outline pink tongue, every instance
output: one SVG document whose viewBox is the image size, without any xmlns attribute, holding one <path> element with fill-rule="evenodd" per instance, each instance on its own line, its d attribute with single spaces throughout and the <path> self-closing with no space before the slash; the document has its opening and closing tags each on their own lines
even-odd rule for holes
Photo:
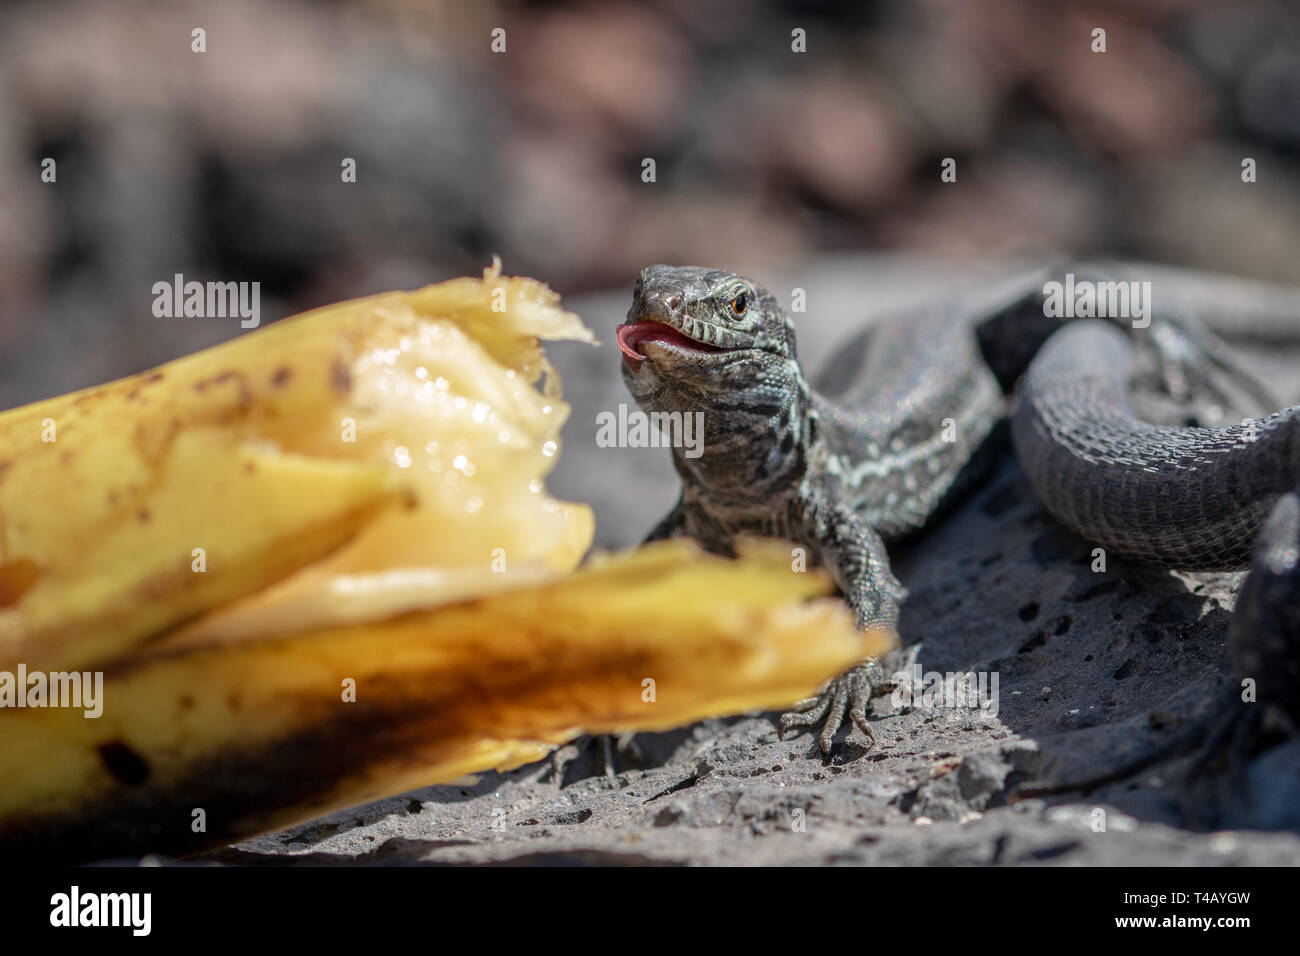
<svg viewBox="0 0 1300 956">
<path fill-rule="evenodd" d="M 716 352 L 722 350 L 716 347 L 705 345 L 694 340 L 668 325 L 654 321 L 642 321 L 620 325 L 617 331 L 617 340 L 625 361 L 634 372 L 638 372 L 646 357 L 638 349 L 639 344 L 644 341 L 670 342 L 688 349 Z"/>
<path fill-rule="evenodd" d="M 617 330 L 617 341 L 625 360 L 634 372 L 638 371 L 645 357 L 636 351 L 636 344 L 644 336 L 643 329 L 648 323 L 621 324 Z"/>
<path fill-rule="evenodd" d="M 620 325 L 617 331 L 618 344 L 626 362 L 633 372 L 639 372 L 645 357 L 637 348 L 640 342 L 648 339 L 655 340 L 677 342 L 691 347 L 695 344 L 682 333 L 662 323 L 653 321 L 642 321 Z"/>
</svg>

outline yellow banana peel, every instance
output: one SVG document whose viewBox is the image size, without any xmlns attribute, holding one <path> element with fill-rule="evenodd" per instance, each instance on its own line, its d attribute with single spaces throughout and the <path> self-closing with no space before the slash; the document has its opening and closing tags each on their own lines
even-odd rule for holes
<svg viewBox="0 0 1300 956">
<path fill-rule="evenodd" d="M 712 715 L 786 705 L 855 661 L 888 650 L 893 635 L 859 633 L 837 600 L 825 575 L 792 571 L 788 547 L 753 542 L 737 562 L 708 556 L 688 542 L 666 542 L 576 568 L 592 541 L 591 510 L 550 498 L 541 483 L 558 456 L 559 430 L 569 411 L 539 345 L 542 338 L 591 341 L 590 332 L 540 282 L 501 276 L 496 266 L 483 276 L 352 301 L 306 313 L 138 376 L 0 414 L 0 849 L 76 859 L 201 850 L 384 795 L 533 760 L 581 732 L 666 728 Z M 15 679 L 17 672 L 100 672 L 100 715 L 38 704 Z"/>
</svg>

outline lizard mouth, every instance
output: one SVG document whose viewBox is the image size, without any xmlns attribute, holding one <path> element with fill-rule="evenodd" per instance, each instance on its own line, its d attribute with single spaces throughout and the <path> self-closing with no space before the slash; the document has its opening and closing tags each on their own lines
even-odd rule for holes
<svg viewBox="0 0 1300 956">
<path fill-rule="evenodd" d="M 652 320 L 644 320 L 620 325 L 617 330 L 617 340 L 624 361 L 633 372 L 638 372 L 647 356 L 642 349 L 645 343 L 664 345 L 687 352 L 704 353 L 720 353 L 732 350 L 701 342 L 664 323 Z"/>
</svg>

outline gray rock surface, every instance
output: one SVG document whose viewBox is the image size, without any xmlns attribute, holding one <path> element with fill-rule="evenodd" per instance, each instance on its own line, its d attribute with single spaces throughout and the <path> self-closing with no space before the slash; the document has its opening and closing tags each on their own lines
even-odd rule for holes
<svg viewBox="0 0 1300 956">
<path fill-rule="evenodd" d="M 1175 779 L 1186 758 L 1172 759 L 1107 787 L 1042 799 L 1011 800 L 1017 785 L 1086 780 L 1169 739 L 1205 710 L 1231 673 L 1225 636 L 1239 574 L 1187 575 L 1112 561 L 1105 574 L 1091 571 L 1090 546 L 1057 526 L 1039 507 L 1010 450 L 984 486 L 934 529 L 895 553 L 895 567 L 910 593 L 900 626 L 906 645 L 889 663 L 896 668 L 916 662 L 924 672 L 989 672 L 999 677 L 997 716 L 952 708 L 906 707 L 888 695 L 876 699 L 872 717 L 877 743 L 869 750 L 856 730 L 846 736 L 835 764 L 825 764 L 810 733 L 778 741 L 772 714 L 753 714 L 633 739 L 634 754 L 618 754 L 616 777 L 593 776 L 595 753 L 570 745 L 574 758 L 558 782 L 548 762 L 482 778 L 471 784 L 434 787 L 341 813 L 212 854 L 210 859 L 243 863 L 303 863 L 906 864 L 1010 864 L 1227 865 L 1300 862 L 1300 741 L 1266 753 L 1251 767 L 1253 801 L 1221 803 L 1212 781 L 1187 792 Z M 630 401 L 621 383 L 612 331 L 627 307 L 627 292 L 569 302 L 598 332 L 601 348 L 551 347 L 573 409 L 561 462 L 550 484 L 560 495 L 593 503 L 600 548 L 632 546 L 676 498 L 677 482 L 663 449 L 596 448 L 596 413 Z M 979 295 L 1005 267 L 948 267 L 928 261 L 834 259 L 786 281 L 767 282 L 785 302 L 796 285 L 807 290 L 808 313 L 798 317 L 801 353 L 814 369 L 867 318 L 946 294 Z M 1294 355 L 1252 355 L 1258 370 L 1287 401 L 1300 398 L 1300 373 Z M 1211 806 L 1233 830 L 1208 831 L 1202 822 Z"/>
</svg>

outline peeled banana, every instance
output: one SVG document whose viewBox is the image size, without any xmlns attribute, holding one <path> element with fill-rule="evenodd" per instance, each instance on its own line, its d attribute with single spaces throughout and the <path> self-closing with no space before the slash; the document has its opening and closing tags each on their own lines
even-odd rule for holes
<svg viewBox="0 0 1300 956">
<path fill-rule="evenodd" d="M 329 622 L 350 611 L 370 618 L 511 581 L 511 573 L 560 573 L 574 567 L 590 543 L 593 519 L 587 506 L 555 502 L 540 482 L 553 465 L 566 412 L 553 374 L 547 389 L 533 387 L 549 371 L 537 338 L 592 339 L 577 317 L 558 308 L 554 294 L 536 281 L 489 276 L 348 302 L 310 312 L 137 376 L 0 414 L 0 582 L 0 667 L 17 660 L 52 669 L 117 658 L 193 622 L 208 636 L 241 628 L 245 636 Z M 255 615 L 243 604 L 223 623 L 200 619 L 213 610 L 259 594 Z"/>
<path fill-rule="evenodd" d="M 858 633 L 839 601 L 810 599 L 830 592 L 827 577 L 792 570 L 788 548 L 755 542 L 739 562 L 707 556 L 687 542 L 667 542 L 577 568 L 593 537 L 590 508 L 555 500 L 543 489 L 568 411 L 540 339 L 591 341 L 590 331 L 540 282 L 501 276 L 496 266 L 483 276 L 342 303 L 296 317 L 130 378 L 0 414 L 0 852 L 75 859 L 202 850 L 355 803 L 484 770 L 527 763 L 580 732 L 662 728 L 712 715 L 785 705 L 861 657 L 886 651 L 892 635 Z M 36 702 L 27 675 L 94 674 L 103 682 L 98 714 Z"/>
</svg>

